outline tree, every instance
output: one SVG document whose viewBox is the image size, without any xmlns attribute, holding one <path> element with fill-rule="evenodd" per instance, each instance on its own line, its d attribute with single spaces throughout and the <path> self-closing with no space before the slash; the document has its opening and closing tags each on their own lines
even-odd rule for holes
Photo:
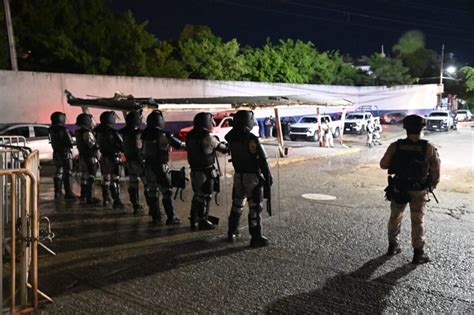
<svg viewBox="0 0 474 315">
<path fill-rule="evenodd" d="M 414 81 L 408 73 L 408 69 L 402 65 L 401 61 L 397 59 L 386 58 L 382 56 L 378 53 L 374 53 L 367 61 L 370 66 L 371 70 L 371 76 L 375 85 L 385 85 L 389 86 L 401 84 L 410 84 Z"/>
<path fill-rule="evenodd" d="M 147 62 L 150 75 L 156 77 L 175 78 L 179 78 L 184 79 L 189 77 L 189 72 L 186 71 L 184 66 L 182 62 L 175 57 L 178 53 L 176 46 L 168 42 L 159 42 L 153 50 L 148 56 Z"/>
<path fill-rule="evenodd" d="M 393 46 L 392 50 L 397 58 L 401 60 L 404 66 L 408 68 L 410 76 L 417 78 L 426 78 L 435 76 L 437 71 L 438 55 L 435 51 L 425 48 L 425 38 L 423 33 L 419 31 L 409 31 L 401 36 L 398 43 Z"/>
<path fill-rule="evenodd" d="M 469 92 L 474 92 L 474 68 L 472 67 L 466 66 L 460 69 L 460 70 L 466 77 L 465 85 L 466 87 L 466 91 Z"/>
<path fill-rule="evenodd" d="M 117 14 L 110 10 L 105 4 L 105 0 L 22 0 L 13 3 L 14 25 L 20 51 L 31 51 L 31 57 L 18 64 L 21 70 L 70 72 L 77 73 L 131 75 L 148 75 L 146 57 L 148 52 L 157 44 L 155 38 L 145 30 L 146 22 L 137 25 L 131 13 Z"/>
<path fill-rule="evenodd" d="M 178 44 L 180 59 L 183 63 L 185 71 L 189 73 L 189 78 L 194 78 L 214 80 L 239 80 L 246 71 L 245 61 L 243 57 L 240 53 L 240 46 L 235 38 L 227 42 L 223 42 L 221 38 L 215 36 L 207 26 L 198 26 L 186 25 L 180 36 Z"/>
</svg>

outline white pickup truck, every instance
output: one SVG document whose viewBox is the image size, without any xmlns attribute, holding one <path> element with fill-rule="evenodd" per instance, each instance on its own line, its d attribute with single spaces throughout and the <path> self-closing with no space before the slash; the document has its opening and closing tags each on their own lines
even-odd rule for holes
<svg viewBox="0 0 474 315">
<path fill-rule="evenodd" d="M 432 111 L 426 118 L 426 129 L 430 131 L 435 131 L 440 130 L 449 131 L 449 129 L 455 129 L 455 125 L 453 116 L 451 115 L 449 111 L 439 110 L 435 110 L 437 111 Z"/>
<path fill-rule="evenodd" d="M 307 140 L 315 142 L 319 141 L 319 128 L 317 117 L 316 115 L 312 116 L 305 116 L 301 117 L 297 123 L 291 125 L 289 133 L 289 136 L 292 141 L 303 140 Z M 342 126 L 341 121 L 333 121 L 329 115 L 321 115 L 322 130 L 326 125 L 330 129 L 334 137 L 336 138 L 340 136 Z"/>
<path fill-rule="evenodd" d="M 351 112 L 353 113 L 348 113 L 345 117 L 344 129 L 344 133 L 354 133 L 361 134 L 365 132 L 366 132 L 367 128 L 368 121 L 374 118 L 372 114 L 369 112 Z"/>
</svg>

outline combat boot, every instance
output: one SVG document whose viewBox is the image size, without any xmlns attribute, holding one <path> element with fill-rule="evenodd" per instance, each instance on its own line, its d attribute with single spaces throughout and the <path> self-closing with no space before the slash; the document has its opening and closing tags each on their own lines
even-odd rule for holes
<svg viewBox="0 0 474 315">
<path fill-rule="evenodd" d="M 65 192 L 65 197 L 64 195 L 65 200 L 71 201 L 75 201 L 77 200 L 77 196 L 73 193 L 72 188 L 72 176 L 68 176 L 64 178 L 63 177 L 63 181 Z"/>
<path fill-rule="evenodd" d="M 149 197 L 151 196 L 147 195 L 146 196 L 147 203 L 149 207 L 149 214 L 152 218 L 152 219 L 151 223 L 155 225 L 160 225 L 163 223 L 162 221 L 160 209 L 159 210 L 158 198 L 154 197 Z"/>
<path fill-rule="evenodd" d="M 94 197 L 94 180 L 89 180 L 87 184 L 84 186 L 86 187 L 85 198 L 86 204 L 93 205 L 101 204 L 99 203 L 102 201 Z"/>
<path fill-rule="evenodd" d="M 103 207 L 107 207 L 110 203 L 111 202 L 110 195 L 110 187 L 107 185 L 102 185 L 102 203 Z"/>
<path fill-rule="evenodd" d="M 144 208 L 140 205 L 139 200 L 139 193 L 138 189 L 134 188 L 129 188 L 128 191 L 131 203 L 132 203 L 133 210 L 133 214 L 136 215 L 142 215 L 144 212 Z"/>
<path fill-rule="evenodd" d="M 261 220 L 260 214 L 258 214 L 256 218 L 251 218 L 249 214 L 248 220 L 249 218 L 249 232 L 251 236 L 250 246 L 253 247 L 263 247 L 269 245 L 269 241 L 266 237 L 262 235 L 262 231 Z"/>
<path fill-rule="evenodd" d="M 231 212 L 228 219 L 228 233 L 227 240 L 230 242 L 234 242 L 240 235 L 238 228 L 239 228 L 241 214 L 234 211 L 231 211 Z"/>
<path fill-rule="evenodd" d="M 121 202 L 120 197 L 120 187 L 118 182 L 113 182 L 111 186 L 111 194 L 113 201 L 113 209 L 116 210 L 121 210 L 125 209 L 125 205 Z"/>
<path fill-rule="evenodd" d="M 80 194 L 79 201 L 82 203 L 86 203 L 87 197 L 86 199 L 87 191 L 87 184 L 81 184 Z"/>
<path fill-rule="evenodd" d="M 164 197 L 162 201 L 165 212 L 167 216 L 166 225 L 178 225 L 181 223 L 179 218 L 175 216 L 174 209 L 172 202 L 171 196 L 169 196 L 169 198 Z"/>
<path fill-rule="evenodd" d="M 393 256 L 399 254 L 402 250 L 402 249 L 398 243 L 394 242 L 389 242 L 389 245 L 386 256 Z"/>
<path fill-rule="evenodd" d="M 415 247 L 412 263 L 415 264 L 423 264 L 431 261 L 429 257 L 425 254 L 423 249 L 416 249 Z"/>
<path fill-rule="evenodd" d="M 190 217 L 189 216 L 190 224 L 190 229 L 194 231 L 198 229 L 198 212 L 197 208 L 198 206 L 196 201 L 194 199 L 191 204 Z"/>
<path fill-rule="evenodd" d="M 57 199 L 61 198 L 62 194 L 62 179 L 60 178 L 54 178 L 54 198 Z"/>
<path fill-rule="evenodd" d="M 207 212 L 209 202 L 205 202 L 203 203 L 199 203 L 198 211 L 198 215 L 199 219 L 198 222 L 198 226 L 199 230 L 208 230 L 215 229 L 216 227 L 213 223 L 208 220 L 208 210 Z"/>
</svg>

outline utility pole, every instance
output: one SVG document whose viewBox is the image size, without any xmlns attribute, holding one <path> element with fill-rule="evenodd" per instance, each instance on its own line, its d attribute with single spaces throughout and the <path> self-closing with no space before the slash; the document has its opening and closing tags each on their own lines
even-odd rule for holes
<svg viewBox="0 0 474 315">
<path fill-rule="evenodd" d="M 10 56 L 11 62 L 11 66 L 13 71 L 18 71 L 17 59 L 16 54 L 15 43 L 14 39 L 13 26 L 11 17 L 9 0 L 4 0 L 4 7 L 6 22 L 7 31 L 9 44 Z"/>
<path fill-rule="evenodd" d="M 444 44 L 442 44 L 441 58 L 440 67 L 440 73 L 439 90 L 438 88 L 439 94 L 439 100 L 437 105 L 439 109 L 440 108 L 442 107 L 442 98 L 444 90 L 443 82 L 444 60 Z"/>
<path fill-rule="evenodd" d="M 443 75 L 444 59 L 444 44 L 442 44 L 441 58 L 440 71 L 440 80 L 439 84 L 442 85 L 443 83 Z"/>
</svg>

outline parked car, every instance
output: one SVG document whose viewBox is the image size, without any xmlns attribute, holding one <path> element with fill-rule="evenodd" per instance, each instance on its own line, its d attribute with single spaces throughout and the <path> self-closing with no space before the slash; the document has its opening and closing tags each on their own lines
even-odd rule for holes
<svg viewBox="0 0 474 315">
<path fill-rule="evenodd" d="M 233 113 L 229 114 L 222 115 L 216 114 L 213 118 L 213 126 L 210 134 L 217 136 L 220 141 L 225 141 L 225 135 L 230 131 L 232 127 L 233 117 Z M 184 128 L 180 129 L 178 136 L 181 141 L 186 141 L 186 137 L 189 132 L 193 129 L 193 126 L 189 126 Z M 257 136 L 259 136 L 259 130 L 257 121 L 254 121 L 254 126 L 251 132 Z"/>
<path fill-rule="evenodd" d="M 453 115 L 451 115 L 449 111 L 441 110 L 435 110 L 430 113 L 426 118 L 426 129 L 429 131 L 441 131 L 439 130 L 449 131 L 449 129 L 454 129 L 455 127 L 455 121 Z"/>
<path fill-rule="evenodd" d="M 472 114 L 470 110 L 462 109 L 464 110 L 459 110 L 456 112 L 456 116 L 458 121 L 468 121 L 472 120 Z"/>
<path fill-rule="evenodd" d="M 393 125 L 402 123 L 404 118 L 407 116 L 407 113 L 403 111 L 392 111 L 394 112 L 389 112 L 381 116 L 380 117 L 380 123 L 385 124 L 391 124 Z"/>
<path fill-rule="evenodd" d="M 347 133 L 354 133 L 361 134 L 365 132 L 366 132 L 367 126 L 368 121 L 373 118 L 373 115 L 369 112 L 354 112 L 352 113 L 348 113 L 345 118 L 344 128 L 344 132 Z"/>
<path fill-rule="evenodd" d="M 26 138 L 26 146 L 31 148 L 33 150 L 38 150 L 39 154 L 40 160 L 53 160 L 53 150 L 48 138 L 49 130 L 49 125 L 42 124 L 28 123 L 9 123 L 7 124 L 0 124 L 0 136 L 22 136 Z M 73 150 L 73 156 L 77 156 L 78 153 L 76 147 Z"/>
<path fill-rule="evenodd" d="M 319 128 L 318 123 L 317 116 L 303 116 L 297 123 L 292 125 L 290 129 L 289 136 L 292 141 L 301 140 L 307 140 L 315 142 L 319 141 Z M 321 123 L 328 125 L 335 138 L 339 137 L 341 130 L 342 126 L 341 121 L 333 121 L 329 115 L 321 115 Z"/>
</svg>

